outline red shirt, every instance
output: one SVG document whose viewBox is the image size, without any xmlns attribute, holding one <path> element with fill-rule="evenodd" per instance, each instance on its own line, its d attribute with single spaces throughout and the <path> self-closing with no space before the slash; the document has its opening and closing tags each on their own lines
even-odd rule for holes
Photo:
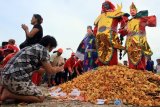
<svg viewBox="0 0 160 107">
<path fill-rule="evenodd" d="M 16 53 L 10 53 L 12 54 L 8 54 L 3 60 L 3 63 L 2 67 L 4 67 L 7 63 Z"/>
<path fill-rule="evenodd" d="M 5 46 L 5 49 L 10 49 L 14 51 L 15 53 L 19 51 L 18 47 L 14 45 L 9 44 Z"/>
<path fill-rule="evenodd" d="M 76 62 L 76 59 L 74 58 L 69 58 L 66 62 L 64 66 L 64 69 L 66 69 L 70 67 L 72 68 L 70 69 L 72 69 Z"/>
<path fill-rule="evenodd" d="M 78 60 L 74 66 L 74 67 L 81 68 L 82 68 L 83 64 L 84 63 L 80 60 Z"/>
</svg>

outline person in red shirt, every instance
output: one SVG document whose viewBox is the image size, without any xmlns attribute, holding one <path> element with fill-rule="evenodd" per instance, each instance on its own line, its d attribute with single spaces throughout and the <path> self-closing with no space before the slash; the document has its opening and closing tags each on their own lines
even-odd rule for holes
<svg viewBox="0 0 160 107">
<path fill-rule="evenodd" d="M 78 60 L 73 67 L 74 73 L 73 72 L 73 77 L 76 77 L 82 74 L 83 72 L 83 61 L 79 59 Z"/>
<path fill-rule="evenodd" d="M 44 72 L 44 68 L 42 67 L 41 66 L 39 70 L 35 70 L 35 71 L 32 75 L 32 79 L 31 79 L 34 84 L 38 86 L 42 85 L 41 84 L 42 78 L 43 73 L 44 74 L 43 70 Z"/>
<path fill-rule="evenodd" d="M 2 66 L 2 62 L 4 58 L 3 55 L 3 49 L 0 48 L 0 72 L 1 72 L 3 67 Z"/>
<path fill-rule="evenodd" d="M 2 63 L 2 67 L 4 67 L 7 63 L 16 53 L 12 53 L 8 54 L 3 60 Z"/>
<path fill-rule="evenodd" d="M 3 61 L 4 56 L 3 55 L 3 50 L 4 49 L 0 48 L 0 65 L 2 60 Z"/>
<path fill-rule="evenodd" d="M 75 53 L 72 53 L 71 56 L 66 62 L 64 66 L 65 73 L 64 74 L 64 79 L 65 83 L 68 79 L 67 78 L 69 74 L 69 80 L 73 79 L 72 78 L 73 70 L 73 66 L 74 66 L 76 62 Z"/>
<path fill-rule="evenodd" d="M 10 49 L 14 50 L 15 53 L 19 51 L 19 48 L 16 46 L 15 41 L 14 39 L 9 39 L 8 44 L 3 47 L 6 49 Z"/>
<path fill-rule="evenodd" d="M 3 52 L 4 50 L 4 58 L 2 62 L 2 67 L 4 67 L 7 63 L 19 50 L 17 47 L 11 44 L 8 44 L 4 47 Z"/>
</svg>

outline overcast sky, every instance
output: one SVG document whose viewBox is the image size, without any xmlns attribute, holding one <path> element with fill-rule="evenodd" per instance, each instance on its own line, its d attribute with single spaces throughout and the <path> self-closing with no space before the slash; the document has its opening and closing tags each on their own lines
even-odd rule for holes
<svg viewBox="0 0 160 107">
<path fill-rule="evenodd" d="M 43 22 L 42 26 L 43 26 L 44 35 L 51 35 L 55 37 L 57 39 L 58 43 L 58 48 L 60 47 L 64 49 L 64 51 L 63 56 L 68 58 L 71 52 L 70 50 L 66 50 L 66 48 L 72 48 L 74 52 L 75 51 L 86 33 L 86 28 L 89 24 L 93 26 L 94 21 L 99 14 L 100 14 L 102 2 L 104 2 L 104 0 L 0 0 L 0 5 L 1 3 L 0 10 L 0 43 L 3 41 L 8 41 L 8 39 L 12 38 L 16 40 L 16 44 L 18 45 L 25 40 L 25 34 L 23 30 L 21 28 L 21 24 L 25 24 L 29 26 L 29 29 L 32 29 L 33 26 L 30 23 L 33 14 L 39 14 L 44 18 Z M 143 10 L 147 10 L 149 11 L 149 15 L 156 15 L 157 17 L 157 27 L 147 27 L 147 37 L 149 44 L 151 48 L 154 53 L 152 58 L 155 62 L 156 58 L 160 58 L 160 41 L 159 20 L 160 16 L 159 12 L 160 8 L 159 3 L 160 5 L 160 0 L 133 0 L 136 5 L 138 9 L 138 11 Z M 111 0 L 115 5 L 118 4 L 122 3 L 124 12 L 129 12 L 129 7 L 132 2 L 132 0 Z M 123 60 L 127 58 L 125 56 L 125 58 Z"/>
</svg>

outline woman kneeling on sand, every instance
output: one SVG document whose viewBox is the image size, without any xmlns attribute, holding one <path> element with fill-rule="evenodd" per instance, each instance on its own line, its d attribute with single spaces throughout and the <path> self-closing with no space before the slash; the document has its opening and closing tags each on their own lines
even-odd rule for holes
<svg viewBox="0 0 160 107">
<path fill-rule="evenodd" d="M 43 37 L 39 44 L 37 44 L 30 46 L 26 47 L 17 53 L 6 65 L 1 73 L 1 78 L 0 83 L 1 81 L 0 88 L 0 101 L 2 102 L 8 99 L 20 100 L 21 101 L 33 103 L 34 102 L 42 102 L 44 99 L 44 97 L 41 91 L 33 84 L 31 80 L 32 74 L 42 66 L 47 73 L 55 73 L 63 71 L 63 66 L 57 67 L 52 67 L 50 63 L 49 56 L 49 52 L 50 52 L 57 46 L 57 42 L 55 38 L 50 36 L 47 36 Z"/>
</svg>

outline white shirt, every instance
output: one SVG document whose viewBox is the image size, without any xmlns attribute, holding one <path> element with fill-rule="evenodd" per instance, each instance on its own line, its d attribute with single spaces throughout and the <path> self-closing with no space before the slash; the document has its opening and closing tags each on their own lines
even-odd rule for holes
<svg viewBox="0 0 160 107">
<path fill-rule="evenodd" d="M 157 74 L 160 74 L 160 65 L 156 65 L 156 68 Z"/>
<path fill-rule="evenodd" d="M 64 65 L 64 58 L 60 56 L 57 56 L 57 54 L 55 55 L 56 54 L 52 54 L 50 58 L 51 63 L 52 61 L 52 66 L 58 66 L 62 64 L 63 63 Z"/>
</svg>

